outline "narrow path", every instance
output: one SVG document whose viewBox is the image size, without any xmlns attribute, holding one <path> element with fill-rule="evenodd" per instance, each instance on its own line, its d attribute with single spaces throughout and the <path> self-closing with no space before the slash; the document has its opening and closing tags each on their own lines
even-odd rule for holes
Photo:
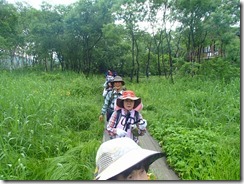
<svg viewBox="0 0 244 184">
<path fill-rule="evenodd" d="M 150 169 L 155 175 L 158 181 L 159 180 L 180 180 L 179 178 L 173 170 L 167 165 L 165 157 L 162 157 L 154 162 L 150 167 Z M 143 148 L 156 151 L 162 152 L 162 148 L 161 148 L 156 140 L 147 132 L 146 133 L 144 136 L 140 136 L 139 139 L 139 145 Z"/>
<path fill-rule="evenodd" d="M 167 165 L 165 156 L 164 157 L 157 160 L 150 166 L 150 170 L 154 173 L 158 181 L 159 180 L 180 180 L 179 178 L 169 166 Z M 155 141 L 147 131 L 144 136 L 140 136 L 139 139 L 139 145 L 143 148 L 152 150 L 162 152 L 162 148 L 161 148 L 156 140 Z M 104 142 L 110 139 L 107 133 L 104 128 L 103 141 Z M 105 129 L 106 127 L 106 122 L 105 124 Z"/>
</svg>

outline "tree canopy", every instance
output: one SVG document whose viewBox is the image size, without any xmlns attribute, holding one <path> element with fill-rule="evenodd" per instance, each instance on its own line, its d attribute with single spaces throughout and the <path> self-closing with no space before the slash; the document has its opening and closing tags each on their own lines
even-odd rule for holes
<svg viewBox="0 0 244 184">
<path fill-rule="evenodd" d="M 201 63 L 207 59 L 215 57 L 226 59 L 235 64 L 240 65 L 240 2 L 236 0 L 208 0 L 204 1 L 198 0 L 121 0 L 117 1 L 95 0 L 80 0 L 68 6 L 63 5 L 53 6 L 44 1 L 39 11 L 26 3 L 11 4 L 4 0 L 0 0 L 0 57 L 1 67 L 37 67 L 44 71 L 63 70 L 72 70 L 79 73 L 91 74 L 105 72 L 109 67 L 115 70 L 121 75 L 130 76 L 131 80 L 137 75 L 137 83 L 140 75 L 150 76 L 148 74 L 169 76 L 185 62 Z M 141 23 L 146 23 L 147 30 L 140 28 Z"/>
</svg>

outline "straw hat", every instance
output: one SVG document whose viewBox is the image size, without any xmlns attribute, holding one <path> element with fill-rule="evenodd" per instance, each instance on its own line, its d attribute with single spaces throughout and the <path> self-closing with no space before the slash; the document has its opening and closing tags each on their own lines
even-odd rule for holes
<svg viewBox="0 0 244 184">
<path fill-rule="evenodd" d="M 124 108 L 123 100 L 127 99 L 131 99 L 131 100 L 135 101 L 133 109 L 135 109 L 141 102 L 141 98 L 137 97 L 136 97 L 134 92 L 130 90 L 127 90 L 123 92 L 121 96 L 117 98 L 116 103 L 117 106 L 121 108 Z"/>
<path fill-rule="evenodd" d="M 124 138 L 117 138 L 104 142 L 99 148 L 97 152 L 96 159 L 97 173 L 96 180 L 107 180 L 119 174 L 140 162 L 146 159 L 148 159 L 148 163 L 149 165 L 153 163 L 155 160 L 165 155 L 162 153 L 145 149 L 142 148 L 131 139 L 127 137 L 122 137 Z"/>
</svg>

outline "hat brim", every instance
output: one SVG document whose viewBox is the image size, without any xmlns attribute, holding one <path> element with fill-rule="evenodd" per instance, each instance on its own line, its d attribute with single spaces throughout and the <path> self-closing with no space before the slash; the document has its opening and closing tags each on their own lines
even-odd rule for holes
<svg viewBox="0 0 244 184">
<path fill-rule="evenodd" d="M 111 83 L 117 82 L 121 82 L 124 87 L 125 83 L 124 81 L 112 81 Z"/>
<path fill-rule="evenodd" d="M 133 109 L 135 109 L 141 102 L 141 98 L 135 97 L 130 97 L 122 98 L 124 97 L 119 97 L 118 99 L 117 97 L 116 104 L 117 106 L 121 108 L 124 108 L 124 103 L 122 102 L 126 99 L 130 99 L 134 101 L 134 105 Z"/>
<path fill-rule="evenodd" d="M 135 149 L 127 153 L 110 165 L 102 172 L 98 175 L 97 174 L 96 180 L 107 180 L 119 174 L 135 165 L 140 162 L 146 159 L 149 159 L 149 165 L 159 158 L 164 156 L 164 154 L 162 153 L 150 150 L 142 149 L 144 148 L 138 148 L 140 149 Z"/>
</svg>

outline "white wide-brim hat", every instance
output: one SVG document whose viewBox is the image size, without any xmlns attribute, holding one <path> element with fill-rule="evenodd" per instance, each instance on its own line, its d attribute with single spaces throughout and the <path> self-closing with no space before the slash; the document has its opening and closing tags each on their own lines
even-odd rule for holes
<svg viewBox="0 0 244 184">
<path fill-rule="evenodd" d="M 127 137 L 122 137 L 124 138 L 117 138 L 104 142 L 99 148 L 97 152 L 96 161 L 97 171 L 98 169 L 97 175 L 95 179 L 98 180 L 107 180 L 119 174 L 135 165 L 140 162 L 146 159 L 147 159 L 149 165 L 159 158 L 163 156 L 163 153 L 145 149 L 142 148 L 131 139 Z"/>
</svg>

